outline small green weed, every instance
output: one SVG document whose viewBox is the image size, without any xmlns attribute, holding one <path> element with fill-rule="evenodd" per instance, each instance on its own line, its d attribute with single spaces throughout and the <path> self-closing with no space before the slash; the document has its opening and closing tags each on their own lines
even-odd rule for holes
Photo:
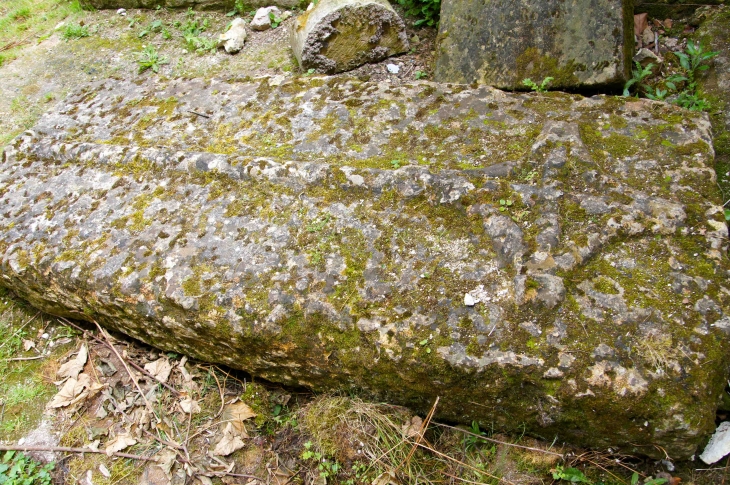
<svg viewBox="0 0 730 485">
<path fill-rule="evenodd" d="M 17 453 L 14 451 L 7 451 L 0 462 L 0 484 L 5 485 L 50 485 L 52 482 L 50 473 L 55 467 L 54 463 L 43 465 L 21 453 Z"/>
<path fill-rule="evenodd" d="M 91 36 L 87 26 L 78 24 L 69 24 L 64 27 L 62 35 L 64 39 L 68 40 L 73 39 L 78 39 Z"/>
<path fill-rule="evenodd" d="M 476 449 L 480 444 L 484 442 L 480 437 L 488 435 L 487 433 L 481 430 L 478 423 L 476 421 L 472 421 L 470 429 L 470 434 L 465 434 L 462 442 L 464 447 L 466 451 L 470 451 Z"/>
<path fill-rule="evenodd" d="M 144 47 L 143 51 L 138 56 L 137 62 L 139 65 L 139 74 L 149 69 L 156 73 L 159 73 L 160 66 L 168 63 L 168 59 L 164 56 L 160 56 L 156 49 L 151 45 L 149 45 Z"/>
<path fill-rule="evenodd" d="M 632 71 L 632 78 L 628 80 L 624 86 L 623 92 L 623 96 L 627 97 L 631 95 L 631 89 L 633 85 L 637 91 L 642 85 L 644 80 L 645 79 L 653 74 L 653 64 L 649 63 L 646 67 L 642 67 L 639 62 L 635 62 L 635 67 Z"/>
<path fill-rule="evenodd" d="M 273 12 L 269 12 L 269 16 L 270 22 L 272 29 L 276 28 L 281 24 L 282 20 L 280 17 L 276 16 Z"/>
<path fill-rule="evenodd" d="M 552 77 L 545 77 L 539 85 L 532 81 L 531 79 L 527 78 L 522 81 L 522 84 L 534 91 L 539 93 L 543 93 L 548 91 L 548 85 L 555 79 Z"/>
<path fill-rule="evenodd" d="M 304 443 L 305 450 L 300 457 L 305 461 L 314 460 L 317 464 L 317 468 L 322 478 L 330 478 L 336 476 L 342 468 L 342 467 L 338 461 L 332 459 L 328 459 L 319 452 L 312 449 L 313 445 L 311 441 Z"/>
<path fill-rule="evenodd" d="M 429 78 L 427 73 L 423 71 L 418 70 L 416 71 L 415 72 L 415 79 L 418 80 Z"/>
<path fill-rule="evenodd" d="M 397 160 L 391 160 L 390 162 L 391 166 L 395 169 L 397 169 L 401 167 L 401 161 L 396 159 Z"/>
<path fill-rule="evenodd" d="M 506 212 L 513 205 L 513 201 L 510 199 L 500 199 L 499 202 L 500 205 L 499 210 L 502 212 Z"/>
<path fill-rule="evenodd" d="M 138 38 L 143 38 L 151 33 L 162 32 L 164 26 L 162 20 L 157 19 L 152 22 L 138 34 Z"/>
<path fill-rule="evenodd" d="M 407 15 L 418 18 L 413 25 L 418 26 L 425 25 L 430 26 L 434 26 L 438 25 L 440 12 L 440 6 L 441 0 L 397 0 L 400 5 L 403 6 Z"/>
<path fill-rule="evenodd" d="M 571 467 L 565 468 L 559 465 L 552 472 L 553 479 L 558 480 L 564 480 L 573 483 L 578 483 L 593 484 L 580 470 Z"/>
</svg>

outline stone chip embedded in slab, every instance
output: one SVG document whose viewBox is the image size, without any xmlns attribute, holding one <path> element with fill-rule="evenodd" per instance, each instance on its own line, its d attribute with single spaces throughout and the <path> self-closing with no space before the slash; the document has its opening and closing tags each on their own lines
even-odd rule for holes
<svg viewBox="0 0 730 485">
<path fill-rule="evenodd" d="M 291 44 L 294 54 L 303 70 L 313 69 L 322 73 L 335 73 L 353 69 L 365 63 L 376 62 L 391 56 L 405 52 L 410 48 L 403 21 L 386 0 L 320 0 L 314 8 L 308 10 L 297 18 L 290 31 Z"/>
<path fill-rule="evenodd" d="M 667 452 L 673 459 L 688 458 L 714 429 L 715 409 L 727 381 L 730 325 L 726 226 L 715 180 L 708 116 L 645 100 L 560 94 L 506 93 L 491 89 L 420 82 L 401 87 L 334 78 L 301 78 L 287 81 L 266 79 L 101 81 L 77 90 L 4 150 L 0 173 L 0 282 L 40 309 L 74 318 L 91 319 L 162 349 L 242 369 L 265 379 L 322 390 L 355 391 L 427 412 L 437 397 L 439 418 L 468 423 L 474 420 L 575 444 L 645 454 Z"/>
<path fill-rule="evenodd" d="M 434 79 L 439 82 L 478 83 L 509 89 L 526 89 L 522 82 L 527 77 L 539 84 L 545 77 L 554 77 L 550 88 L 621 87 L 629 77 L 633 50 L 633 9 L 631 0 L 594 0 L 588 1 L 566 0 L 443 0 L 441 8 L 441 17 L 437 41 Z"/>
</svg>

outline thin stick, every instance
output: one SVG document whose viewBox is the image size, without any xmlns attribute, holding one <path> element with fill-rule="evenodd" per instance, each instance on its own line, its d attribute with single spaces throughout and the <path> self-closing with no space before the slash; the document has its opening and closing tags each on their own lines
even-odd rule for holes
<svg viewBox="0 0 730 485">
<path fill-rule="evenodd" d="M 190 110 L 187 111 L 189 112 L 196 115 L 206 118 L 210 118 L 212 117 L 206 114 L 200 113 L 196 111 Z"/>
<path fill-rule="evenodd" d="M 221 401 L 221 405 L 219 410 L 217 414 L 212 418 L 215 419 L 222 414 L 225 404 L 225 399 L 222 387 L 216 375 L 213 366 L 207 368 L 208 372 L 212 374 L 217 384 L 220 396 Z M 198 366 L 201 367 L 203 366 Z"/>
<path fill-rule="evenodd" d="M 155 412 L 153 408 L 147 399 L 138 382 L 134 375 L 132 374 L 130 369 L 126 362 L 119 353 L 116 349 L 111 342 L 109 337 L 99 324 L 96 321 L 92 322 L 96 325 L 100 332 L 105 338 L 118 358 L 122 363 L 138 391 L 141 395 L 148 409 L 152 414 L 159 422 L 159 418 Z"/>
<path fill-rule="evenodd" d="M 47 446 L 22 446 L 17 445 L 13 446 L 0 446 L 0 451 L 19 451 L 23 452 L 38 451 L 58 452 L 79 453 L 91 453 L 108 454 L 103 450 L 94 450 L 87 448 L 57 447 Z M 156 461 L 156 458 L 119 452 L 115 452 L 110 455 L 125 458 L 146 461 Z"/>
<path fill-rule="evenodd" d="M 485 441 L 492 442 L 497 444 L 529 450 L 557 456 L 561 458 L 565 458 L 562 454 L 547 450 L 515 444 L 498 440 L 480 435 L 475 434 L 463 429 L 450 426 L 445 424 L 439 423 L 435 423 L 436 427 L 437 426 L 443 427 L 458 431 L 464 434 L 479 438 Z"/>
<path fill-rule="evenodd" d="M 173 393 L 176 397 L 180 397 L 181 393 L 168 384 L 160 381 L 156 379 L 153 375 L 140 366 L 134 362 L 130 360 L 129 363 L 134 368 L 148 377 L 154 380 Z M 72 326 L 85 334 L 88 334 L 92 339 L 110 349 L 113 350 L 107 342 L 100 339 L 96 337 L 92 334 L 62 317 L 60 319 L 64 321 L 67 324 Z"/>
<path fill-rule="evenodd" d="M 39 356 L 29 357 L 25 357 L 11 358 L 1 360 L 4 362 L 19 361 L 29 361 L 36 360 L 44 358 L 44 357 L 45 356 L 41 355 Z"/>
<path fill-rule="evenodd" d="M 409 464 L 412 456 L 423 438 L 432 418 L 435 413 L 436 408 L 441 397 L 437 396 L 435 401 L 425 420 L 422 424 L 417 437 L 415 443 L 406 458 L 404 464 Z M 400 464 L 396 471 L 400 468 Z"/>
</svg>

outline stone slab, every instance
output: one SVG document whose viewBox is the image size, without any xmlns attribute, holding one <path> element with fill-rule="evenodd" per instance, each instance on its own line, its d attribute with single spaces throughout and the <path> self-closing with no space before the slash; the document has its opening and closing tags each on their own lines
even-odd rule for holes
<svg viewBox="0 0 730 485">
<path fill-rule="evenodd" d="M 668 453 L 673 459 L 688 458 L 714 429 L 715 410 L 728 375 L 729 302 L 727 234 L 712 166 L 712 140 L 707 116 L 652 101 L 562 94 L 508 94 L 492 89 L 420 82 L 400 87 L 335 78 L 103 81 L 79 89 L 4 150 L 0 174 L 0 282 L 43 311 L 95 321 L 160 348 L 249 371 L 259 377 L 323 391 L 338 389 L 396 402 L 425 413 L 439 396 L 439 418 L 527 432 L 550 440 L 641 454 Z"/>
<path fill-rule="evenodd" d="M 437 41 L 434 79 L 439 82 L 476 83 L 509 89 L 526 89 L 521 80 L 529 78 L 538 83 L 547 76 L 555 78 L 550 86 L 555 89 L 620 88 L 630 76 L 631 58 L 633 54 L 633 6 L 631 0 L 548 0 L 544 1 L 524 0 L 443 0 L 441 8 L 441 17 Z"/>
</svg>

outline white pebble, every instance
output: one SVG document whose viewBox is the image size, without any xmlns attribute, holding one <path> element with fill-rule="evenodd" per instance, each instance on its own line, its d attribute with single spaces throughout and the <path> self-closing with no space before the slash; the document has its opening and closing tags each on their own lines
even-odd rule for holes
<svg viewBox="0 0 730 485">
<path fill-rule="evenodd" d="M 473 296 L 468 293 L 467 292 L 464 296 L 464 304 L 467 306 L 471 307 L 475 306 L 476 302 Z"/>
</svg>

